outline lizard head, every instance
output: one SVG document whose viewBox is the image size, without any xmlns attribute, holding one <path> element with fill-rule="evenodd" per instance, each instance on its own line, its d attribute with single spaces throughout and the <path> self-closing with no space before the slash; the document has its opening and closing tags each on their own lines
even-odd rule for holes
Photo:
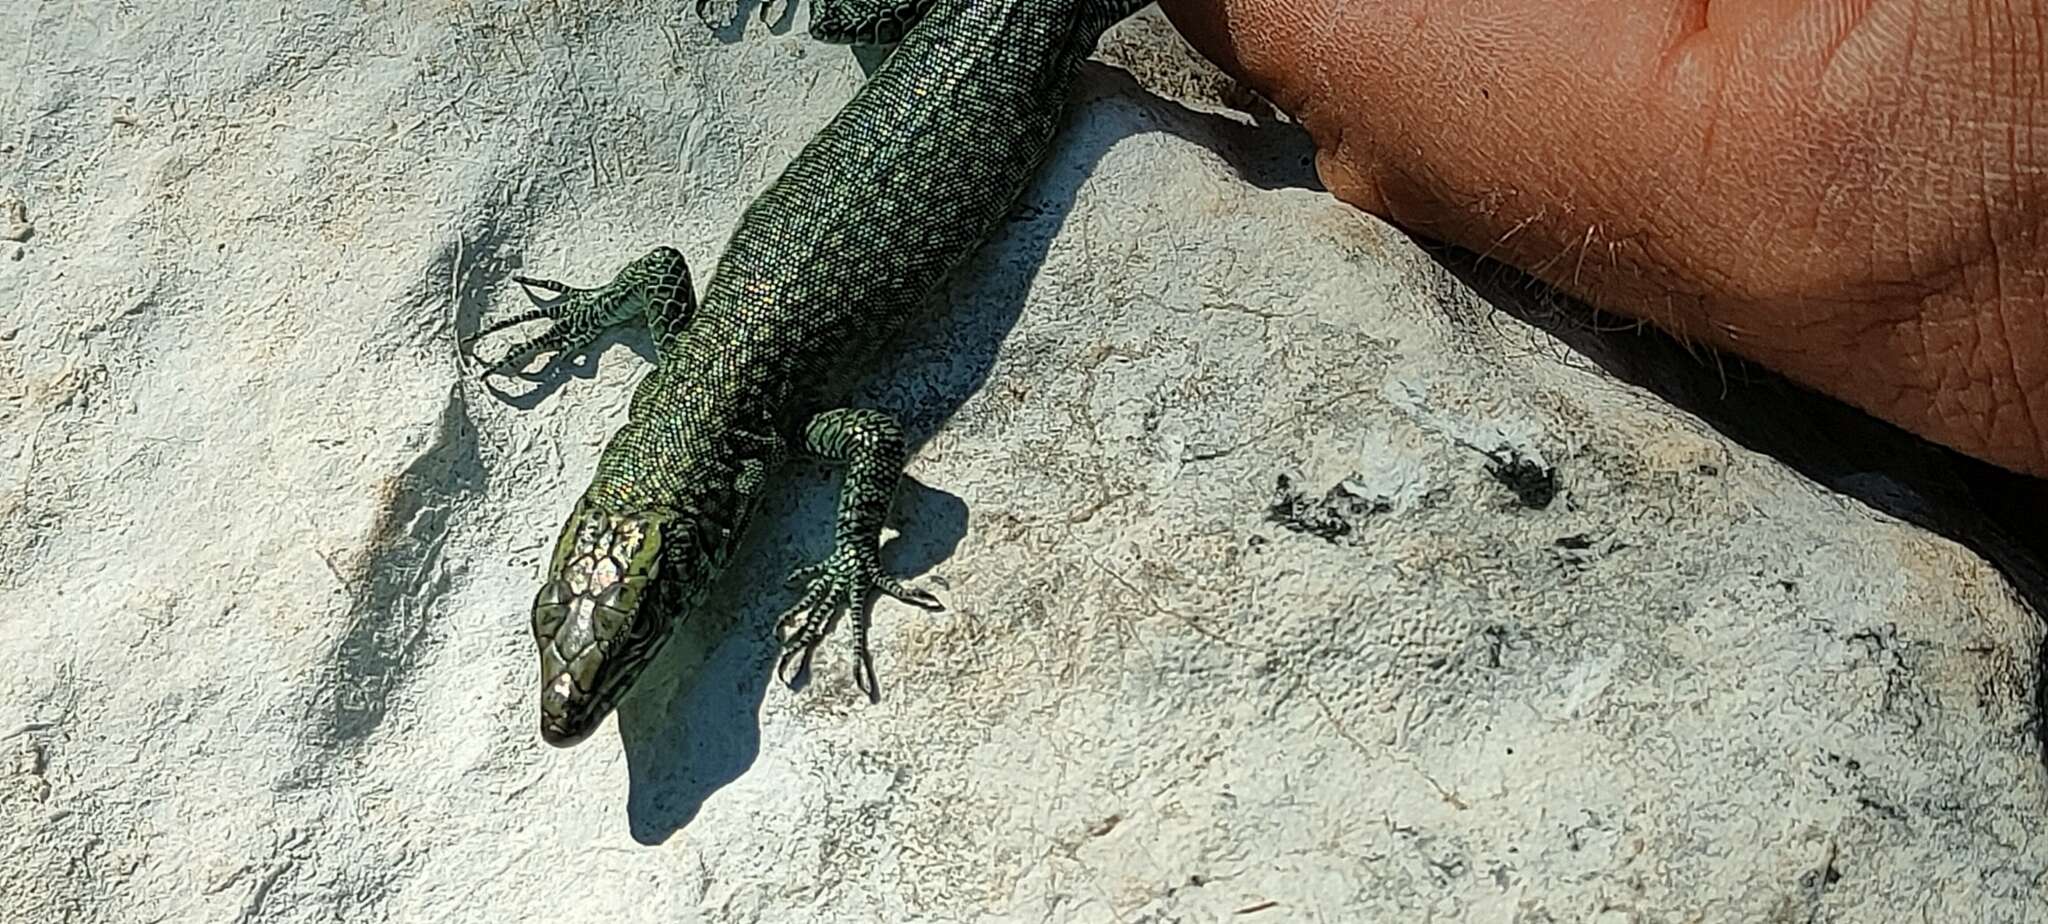
<svg viewBox="0 0 2048 924">
<path fill-rule="evenodd" d="M 643 512 L 611 513 L 598 509 L 586 498 L 579 501 L 558 538 L 546 582 L 536 596 L 532 610 L 532 632 L 539 650 L 541 737 L 552 746 L 569 747 L 589 737 L 669 636 L 675 616 L 661 592 L 664 529 L 671 522 L 667 515 Z"/>
</svg>

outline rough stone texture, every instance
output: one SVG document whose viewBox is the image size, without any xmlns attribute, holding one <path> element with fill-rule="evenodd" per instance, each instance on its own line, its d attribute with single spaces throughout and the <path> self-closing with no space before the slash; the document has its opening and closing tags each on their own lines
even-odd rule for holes
<svg viewBox="0 0 2048 924">
<path fill-rule="evenodd" d="M 1417 244 L 1316 191 L 1299 137 L 1194 64 L 1152 13 L 1111 37 L 1060 152 L 1001 239 L 975 259 L 869 394 L 911 416 L 921 444 L 886 558 L 938 587 L 949 613 L 878 605 L 879 706 L 853 692 L 844 638 L 829 643 L 806 690 L 773 685 L 767 623 L 790 598 L 775 576 L 824 550 L 833 482 L 822 468 L 794 467 L 732 578 L 606 730 L 566 752 L 539 743 L 525 609 L 546 543 L 623 411 L 644 338 L 614 337 L 599 358 L 495 395 L 458 366 L 454 337 L 520 302 L 507 277 L 521 268 L 592 284 L 655 243 L 678 245 L 706 277 L 738 212 L 859 81 L 852 58 L 784 24 L 707 34 L 680 3 L 191 3 L 15 4 L 0 12 L 0 203 L 0 365 L 0 916 L 13 921 L 1336 921 L 2048 921 L 2039 621 L 2016 584 L 1958 543 L 1812 478 L 1602 369 L 1572 337 L 1495 309 Z"/>
</svg>

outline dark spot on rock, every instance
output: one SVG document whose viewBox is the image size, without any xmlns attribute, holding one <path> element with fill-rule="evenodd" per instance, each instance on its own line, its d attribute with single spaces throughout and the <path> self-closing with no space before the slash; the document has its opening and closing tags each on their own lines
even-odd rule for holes
<svg viewBox="0 0 2048 924">
<path fill-rule="evenodd" d="M 1558 489 L 1556 470 L 1524 458 L 1517 449 L 1504 448 L 1486 454 L 1489 460 L 1488 472 L 1494 479 L 1512 492 L 1522 506 L 1532 509 L 1544 509 L 1555 499 Z"/>
<path fill-rule="evenodd" d="M 1321 499 L 1313 499 L 1296 488 L 1292 478 L 1283 473 L 1277 477 L 1273 498 L 1267 508 L 1266 519 L 1292 531 L 1313 535 L 1333 543 L 1353 533 L 1368 517 L 1392 511 L 1392 505 L 1386 498 L 1366 498 L 1346 481 L 1331 487 Z"/>
</svg>

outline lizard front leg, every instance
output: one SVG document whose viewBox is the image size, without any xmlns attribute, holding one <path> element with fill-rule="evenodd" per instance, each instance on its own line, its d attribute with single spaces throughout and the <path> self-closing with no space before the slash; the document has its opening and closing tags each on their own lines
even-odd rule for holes
<svg viewBox="0 0 2048 924">
<path fill-rule="evenodd" d="M 887 414 L 869 409 L 840 409 L 817 414 L 804 428 L 805 449 L 813 455 L 846 466 L 840 493 L 833 550 L 826 559 L 794 570 L 789 583 L 806 587 L 802 597 L 777 622 L 784 641 L 777 675 L 787 684 L 809 664 L 812 653 L 845 612 L 852 611 L 855 623 L 856 683 L 872 701 L 879 697 L 868 641 L 870 591 L 878 591 L 933 612 L 944 608 L 930 593 L 905 586 L 899 579 L 882 571 L 879 559 L 880 533 L 905 461 L 905 448 L 900 426 Z"/>
<path fill-rule="evenodd" d="M 511 278 L 523 287 L 536 309 L 495 322 L 463 342 L 463 353 L 472 357 L 475 341 L 500 330 L 538 319 L 552 322 L 546 331 L 522 343 L 485 368 L 487 373 L 516 367 L 544 352 L 570 353 L 587 347 L 608 329 L 643 317 L 655 342 L 658 355 L 667 356 L 689 324 L 697 306 L 687 263 L 679 252 L 669 247 L 659 247 L 622 268 L 610 283 L 595 289 L 574 288 L 551 280 L 517 276 Z M 534 290 L 553 292 L 556 297 L 542 302 Z"/>
</svg>

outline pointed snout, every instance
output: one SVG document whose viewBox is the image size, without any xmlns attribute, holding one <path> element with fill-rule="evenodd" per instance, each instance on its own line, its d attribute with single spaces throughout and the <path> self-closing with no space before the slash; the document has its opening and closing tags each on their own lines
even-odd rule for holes
<svg viewBox="0 0 2048 924">
<path fill-rule="evenodd" d="M 591 698 L 576 695 L 573 678 L 568 672 L 562 672 L 542 686 L 540 697 L 540 737 L 549 745 L 560 748 L 570 747 L 588 738 L 602 719 L 604 712 L 599 710 L 595 715 L 578 714 L 591 708 Z"/>
</svg>

